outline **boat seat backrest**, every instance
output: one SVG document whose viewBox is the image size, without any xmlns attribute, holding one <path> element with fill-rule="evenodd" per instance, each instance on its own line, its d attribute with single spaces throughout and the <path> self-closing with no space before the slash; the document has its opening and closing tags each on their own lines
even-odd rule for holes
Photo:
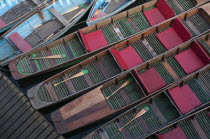
<svg viewBox="0 0 210 139">
<path fill-rule="evenodd" d="M 115 49 L 110 49 L 110 50 L 119 64 L 123 70 L 126 70 L 134 67 L 142 63 L 143 61 L 136 51 L 135 50 L 135 49 L 130 46 L 128 47 L 123 50 L 119 51 Z"/>
<path fill-rule="evenodd" d="M 82 34 L 84 33 L 80 30 L 79 29 L 79 33 L 83 41 L 84 45 L 85 46 L 87 51 L 91 52 L 99 49 L 103 47 L 108 45 L 108 43 L 102 31 L 101 30 L 97 30 L 93 32 L 86 34 Z"/>
<path fill-rule="evenodd" d="M 15 32 L 8 37 L 21 52 L 26 52 L 32 49 L 32 46 L 27 43 L 17 32 Z"/>
<path fill-rule="evenodd" d="M 181 21 L 180 19 L 175 19 L 172 25 L 172 27 L 176 32 L 179 36 L 184 42 L 189 40 L 190 39 L 192 35 Z"/>
<path fill-rule="evenodd" d="M 202 61 L 204 64 L 209 64 L 210 62 L 210 58 L 203 49 L 197 41 L 195 41 L 192 45 L 192 49 L 195 53 Z"/>
<path fill-rule="evenodd" d="M 175 17 L 175 12 L 174 11 L 166 1 L 167 0 L 159 0 L 156 5 L 156 6 L 164 17 L 167 19 L 172 18 L 174 15 Z"/>
<path fill-rule="evenodd" d="M 0 28 L 2 28 L 2 27 L 6 26 L 6 24 L 0 17 Z"/>
</svg>

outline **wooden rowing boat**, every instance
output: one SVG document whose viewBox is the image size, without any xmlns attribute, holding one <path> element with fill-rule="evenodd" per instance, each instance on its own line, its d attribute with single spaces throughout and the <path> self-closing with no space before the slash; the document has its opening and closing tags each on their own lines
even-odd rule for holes
<svg viewBox="0 0 210 139">
<path fill-rule="evenodd" d="M 137 0 L 134 0 L 97 0 L 93 7 L 92 8 L 87 21 L 87 24 L 90 25 L 97 23 L 103 20 L 112 16 L 121 11 Z M 192 8 L 196 6 L 200 5 L 200 2 L 205 2 L 207 1 L 185 0 L 186 1 L 180 0 L 167 0 L 167 1 L 174 12 L 173 14 L 170 14 L 170 11 L 167 11 L 167 9 L 168 8 L 164 8 L 163 11 L 159 11 L 162 13 L 163 13 L 164 17 L 170 16 L 171 15 L 179 14 Z M 156 17 L 154 16 L 159 16 L 158 13 L 154 8 L 152 12 L 153 14 L 152 18 L 155 19 Z M 160 17 L 156 20 L 161 20 L 161 17 Z M 168 13 L 166 14 L 168 15 L 164 15 L 166 12 Z M 157 6 L 158 8 L 160 7 L 158 6 Z M 161 1 L 163 0 L 159 0 Z"/>
<path fill-rule="evenodd" d="M 89 15 L 86 23 L 89 25 L 91 25 L 101 21 L 114 15 L 120 12 L 136 1 L 137 0 L 119 0 L 121 1 L 117 0 L 97 0 L 93 6 Z"/>
<path fill-rule="evenodd" d="M 191 39 L 193 39 L 197 36 L 191 38 L 191 33 L 187 31 L 187 30 L 182 22 L 187 21 L 190 16 L 185 20 L 181 21 L 180 19 L 173 19 L 163 24 L 153 28 L 115 46 L 111 50 L 106 50 L 72 67 L 42 82 L 28 91 L 28 95 L 34 108 L 39 109 L 80 95 L 85 92 L 117 76 L 123 72 L 123 71 L 131 69 L 140 64 L 144 64 L 148 59 L 153 58 L 162 54 L 168 50 L 184 43 Z M 83 70 L 87 70 L 90 72 L 84 76 L 73 79 L 56 87 L 52 85 L 69 78 L 82 71 Z M 182 32 L 180 34 L 184 36 L 183 40 L 176 34 L 181 32 L 175 31 L 177 26 Z M 144 53 L 137 51 L 135 47 L 139 48 L 143 48 L 148 51 Z M 125 55 L 120 56 L 120 50 L 125 50 Z M 39 99 L 42 93 L 44 98 L 46 95 L 46 99 Z M 167 44 L 162 44 L 161 41 L 166 40 Z M 171 35 L 161 36 L 166 32 Z M 203 23 L 201 19 L 198 21 Z M 138 46 L 138 43 L 143 44 Z M 177 39 L 178 41 L 173 41 Z M 121 48 L 119 50 L 116 48 Z M 126 61 L 126 56 L 128 58 Z M 183 18 L 185 17 L 183 14 Z M 170 36 L 177 36 L 173 37 Z"/>
<path fill-rule="evenodd" d="M 81 31 L 73 33 L 51 43 L 44 47 L 29 52 L 9 62 L 9 67 L 12 73 L 14 79 L 21 79 L 43 73 L 48 72 L 63 66 L 73 64 L 101 51 L 107 49 L 113 45 L 117 40 L 113 39 L 113 35 L 118 36 L 111 31 L 107 33 L 107 28 L 111 29 L 112 24 L 108 24 L 98 28 L 96 31 L 90 26 Z M 177 16 L 188 28 L 194 36 L 199 35 L 210 28 L 208 21 L 204 21 L 210 17 L 206 16 L 205 12 L 201 12 L 203 9 L 198 7 L 190 12 L 184 13 Z M 164 52 L 168 49 L 160 48 L 163 47 L 161 43 L 155 36 L 157 33 L 166 27 L 172 22 L 165 21 L 163 27 L 159 26 L 155 28 L 148 30 L 150 31 L 145 32 L 143 36 L 148 36 L 146 35 L 154 34 L 146 41 L 151 41 L 154 37 L 154 43 L 152 44 L 155 49 L 161 49 L 156 51 L 157 55 Z M 50 59 L 28 60 L 32 57 L 37 57 L 50 56 L 54 54 L 55 55 L 61 54 L 59 55 L 65 54 L 66 57 L 59 59 Z M 93 29 L 92 32 L 84 35 L 82 32 Z M 129 27 L 124 27 L 122 32 L 128 31 Z M 92 51 L 93 47 L 89 47 L 97 44 L 97 48 Z M 107 40 L 109 44 L 102 45 L 105 40 Z M 120 14 L 113 17 L 116 18 L 116 22 L 118 22 L 117 17 L 121 15 Z M 100 39 L 95 39 L 96 36 L 99 36 L 101 41 L 97 41 Z M 144 4 L 138 7 L 146 7 Z M 102 21 L 96 25 L 100 25 L 100 23 L 106 23 Z M 145 59 L 146 60 L 152 58 L 151 56 Z M 132 9 L 128 11 L 129 13 L 135 9 Z M 195 20 L 195 18 L 199 18 L 199 21 Z M 203 26 L 199 26 L 198 24 L 203 24 Z M 156 42 L 160 47 L 156 46 Z M 128 18 L 123 18 L 124 21 Z M 85 41 L 88 40 L 89 44 Z M 189 18 L 188 15 L 192 15 Z M 145 27 L 143 30 L 147 28 Z M 94 37 L 90 37 L 94 35 Z M 155 53 L 152 54 L 155 55 Z"/>
<path fill-rule="evenodd" d="M 206 107 L 208 108 L 203 109 L 184 118 L 169 125 L 160 130 L 157 130 L 153 132 L 155 133 L 147 137 L 147 139 L 168 138 L 172 139 L 181 138 L 201 138 L 206 139 L 210 138 L 210 130 L 209 126 L 210 116 L 210 107 Z"/>
<path fill-rule="evenodd" d="M 176 82 L 183 79 L 187 76 L 191 76 L 191 73 L 195 71 L 198 67 L 200 59 L 206 60 L 207 63 L 199 67 L 201 68 L 206 65 L 210 63 L 210 58 L 204 51 L 201 45 L 199 45 L 198 40 L 202 43 L 206 44 L 206 38 L 209 34 L 203 36 L 196 41 L 191 41 L 183 45 L 165 53 L 159 56 L 154 59 L 147 62 L 131 71 L 126 72 L 122 74 L 116 78 L 94 89 L 69 103 L 52 113 L 51 116 L 58 131 L 63 134 L 83 127 L 105 118 L 131 106 L 159 92 L 165 88 L 167 88 Z M 206 97 L 205 103 L 210 100 L 210 96 L 202 94 L 201 97 Z M 193 54 L 198 52 L 201 55 L 197 57 Z M 206 89 L 205 91 L 207 94 L 210 90 Z M 207 76 L 208 84 L 210 81 Z M 201 87 L 205 89 L 205 85 Z M 189 57 L 195 58 L 193 60 Z M 190 67 L 189 65 L 194 65 Z M 190 57 L 187 56 L 191 55 Z"/>
<path fill-rule="evenodd" d="M 5 31 L 9 29 L 16 24 L 23 18 L 28 14 L 31 12 L 32 12 L 39 7 L 47 3 L 48 0 L 1 0 L 0 3 L 0 33 Z"/>
<path fill-rule="evenodd" d="M 151 134 L 155 131 L 157 131 L 163 128 L 171 123 L 176 121 L 194 112 L 203 107 L 208 105 L 210 102 L 210 90 L 209 86 L 210 82 L 210 64 L 198 72 L 196 72 L 187 77 L 168 88 L 161 91 L 157 94 L 149 98 L 135 106 L 121 115 L 115 118 L 101 127 L 96 130 L 86 137 L 84 137 L 90 139 L 111 138 L 144 138 Z M 149 110 L 143 115 L 139 117 L 134 120 L 121 130 L 121 128 L 125 125 L 140 111 L 145 107 L 149 107 Z M 70 129 L 74 126 L 77 126 L 79 121 L 74 120 L 73 125 L 64 126 L 66 121 L 62 123 L 64 124 L 59 131 L 66 131 L 66 128 Z M 52 115 L 57 121 L 54 122 L 56 125 L 60 119 L 66 115 L 61 114 L 61 117 L 56 116 Z M 209 125 L 209 121 L 205 123 Z M 93 115 L 89 118 L 92 119 Z M 71 112 L 68 111 L 70 115 Z"/>
<path fill-rule="evenodd" d="M 75 24 L 88 10 L 91 6 L 94 1 L 95 0 L 55 0 L 37 9 L 29 15 L 23 20 L 11 29 L 1 36 L 0 41 L 0 59 L 2 65 L 9 60 L 30 50 L 45 45 L 51 41 L 55 40 L 63 34 Z"/>
</svg>

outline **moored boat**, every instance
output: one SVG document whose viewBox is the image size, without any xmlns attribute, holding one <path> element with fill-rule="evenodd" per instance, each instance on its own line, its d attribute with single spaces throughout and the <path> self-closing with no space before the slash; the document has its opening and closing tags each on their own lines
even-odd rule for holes
<svg viewBox="0 0 210 139">
<path fill-rule="evenodd" d="M 157 131 L 174 122 L 194 112 L 203 107 L 207 106 L 210 102 L 209 85 L 210 81 L 209 79 L 210 65 L 209 65 L 196 73 L 192 74 L 183 80 L 181 80 L 172 86 L 151 97 L 127 111 L 121 115 L 115 118 L 101 127 L 96 130 L 86 137 L 85 138 L 93 139 L 108 138 L 144 138 L 151 134 L 155 131 Z M 136 117 L 140 113 L 142 114 Z M 146 107 L 146 111 L 144 110 Z M 144 111 L 144 113 L 141 112 Z"/>
<path fill-rule="evenodd" d="M 82 31 L 76 32 L 58 40 L 46 46 L 36 50 L 31 51 L 16 59 L 11 61 L 9 64 L 10 70 L 13 71 L 12 74 L 15 79 L 20 79 L 28 77 L 47 72 L 65 65 L 72 64 L 78 61 L 88 57 L 112 46 L 112 42 L 107 41 L 109 45 L 101 46 L 103 39 L 106 44 L 106 40 L 111 39 L 107 33 L 103 33 L 103 29 L 100 29 L 84 35 Z M 146 38 L 142 43 L 145 45 L 152 55 L 143 58 L 145 61 L 150 59 L 156 55 L 158 55 L 196 36 L 201 34 L 209 29 L 210 29 L 210 26 L 208 22 L 209 15 L 205 12 L 200 12 L 205 10 L 200 7 L 188 12 L 184 13 L 177 17 L 181 22 L 178 21 L 171 26 L 170 25 L 176 18 L 174 18 L 169 21 L 167 21 L 162 25 L 152 28 L 137 36 L 124 42 L 129 44 L 130 40 L 141 38 L 141 39 Z M 175 36 L 178 41 L 170 44 L 165 43 L 172 40 L 164 40 L 164 37 L 160 37 L 169 32 L 174 38 Z M 51 56 L 54 55 L 64 55 L 64 58 L 45 59 L 40 57 L 47 56 Z M 101 40 L 95 38 L 95 37 L 101 35 Z M 38 57 L 42 58 L 40 59 L 29 60 Z M 186 30 L 182 34 L 179 30 Z M 86 30 L 90 30 L 91 28 L 87 26 Z M 138 47 L 139 43 L 135 43 L 136 47 Z M 97 34 L 92 37 L 92 33 Z M 152 46 L 150 47 L 146 44 L 148 43 Z M 195 20 L 197 18 L 200 20 Z M 106 25 L 105 27 L 111 25 Z M 140 49 L 136 51 L 141 51 Z M 79 36 L 80 33 L 81 39 Z M 161 32 L 163 32 L 161 36 Z M 166 29 L 169 28 L 169 30 Z"/>
<path fill-rule="evenodd" d="M 47 0 L 1 0 L 0 3 L 0 33 L 5 31 L 9 29 L 13 26 L 28 14 L 31 12 L 32 12 L 39 7 L 47 3 L 49 1 Z"/>
<path fill-rule="evenodd" d="M 71 98 L 78 96 L 117 76 L 123 72 L 123 71 L 128 70 L 140 64 L 144 64 L 148 59 L 143 58 L 147 55 L 153 58 L 165 52 L 191 39 L 191 34 L 184 25 L 180 19 L 173 19 L 163 24 L 151 29 L 144 33 L 136 36 L 113 47 L 111 51 L 107 50 L 100 53 L 72 67 L 42 82 L 28 91 L 28 95 L 33 105 L 37 109 L 42 108 L 65 100 Z M 138 46 L 140 48 L 144 47 L 149 52 L 145 53 L 139 52 L 132 47 Z M 84 71 L 84 70 L 89 72 L 83 75 L 70 80 L 66 80 L 73 76 Z M 114 49 L 120 46 L 126 48 L 122 54 L 118 50 Z M 39 98 L 40 94 L 48 97 L 44 101 Z M 139 45 L 135 45 L 135 42 L 139 43 L 143 43 L 143 46 Z M 55 86 L 55 83 L 63 82 L 59 86 Z M 168 35 L 164 36 L 166 31 Z M 175 38 L 170 36 L 177 36 Z M 129 59 L 125 60 L 127 56 Z M 61 91 L 62 87 L 63 89 L 62 94 Z M 177 35 L 181 33 L 181 36 Z M 168 42 L 166 43 L 160 43 L 162 42 Z M 204 21 L 200 20 L 202 23 Z M 183 32 L 178 32 L 181 30 Z M 132 45 L 129 47 L 127 46 Z"/>
<path fill-rule="evenodd" d="M 210 61 L 210 57 L 206 54 L 201 45 L 196 41 L 192 41 L 190 42 L 163 54 L 164 55 L 159 56 L 154 59 L 149 61 L 144 64 L 137 67 L 131 72 L 126 72 L 114 79 L 109 81 L 102 85 L 79 97 L 52 113 L 51 117 L 58 131 L 63 134 L 83 127 L 105 118 L 131 106 L 163 90 L 167 90 L 169 86 L 173 84 L 190 76 L 195 75 L 193 72 L 198 70 L 203 67 L 205 70 L 210 68 L 210 67 L 206 68 L 205 65 L 209 65 Z M 189 82 L 189 85 L 192 89 L 199 97 L 202 103 L 206 103 L 210 101 L 210 88 L 208 89 L 210 81 L 208 78 L 209 70 L 206 72 L 206 76 L 201 76 L 205 83 L 199 80 L 198 79 L 199 83 L 196 81 Z M 205 35 L 197 40 L 204 40 L 200 42 L 206 42 L 205 37 L 209 35 Z M 183 113 L 187 113 L 187 111 L 180 109 Z M 199 53 L 196 56 L 195 53 Z"/>
<path fill-rule="evenodd" d="M 210 107 L 208 107 L 206 108 L 201 110 L 184 118 L 169 125 L 160 130 L 156 131 L 155 132 L 154 134 L 147 137 L 145 138 L 148 139 L 157 139 L 168 138 L 172 139 L 181 138 L 185 139 L 190 138 L 206 138 L 204 139 L 210 138 L 210 130 L 209 126 L 210 116 Z"/>
<path fill-rule="evenodd" d="M 95 0 L 55 0 L 37 9 L 25 18 L 15 26 L 4 34 L 2 36 L 0 39 L 0 64 L 5 64 L 9 60 L 23 53 L 41 46 L 46 44 L 58 38 L 74 25 L 88 10 L 91 6 L 94 1 Z"/>
<path fill-rule="evenodd" d="M 177 14 L 179 14 L 201 4 L 202 3 L 207 1 L 193 0 L 185 0 L 187 1 L 179 0 L 155 0 L 154 2 L 156 3 L 153 8 L 153 9 L 149 11 L 144 13 L 144 14 L 149 21 L 151 25 L 153 25 L 161 21 L 162 20 L 167 19 Z M 95 4 L 93 6 L 89 15 L 87 22 L 88 25 L 91 25 L 103 20 L 107 18 L 112 16 L 121 11 L 137 0 L 120 0 L 122 1 L 114 0 L 97 0 Z M 167 2 L 169 7 L 171 7 L 174 10 L 169 10 L 167 9 L 168 7 L 161 7 L 159 3 L 158 5 L 158 2 L 163 2 L 161 3 Z"/>
</svg>

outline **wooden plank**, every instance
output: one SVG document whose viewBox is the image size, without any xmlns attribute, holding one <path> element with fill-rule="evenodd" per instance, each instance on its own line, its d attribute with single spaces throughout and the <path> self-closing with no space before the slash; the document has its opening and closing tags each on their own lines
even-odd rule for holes
<svg viewBox="0 0 210 139">
<path fill-rule="evenodd" d="M 44 139 L 51 134 L 54 130 L 55 129 L 51 126 L 49 126 L 49 127 L 44 130 L 46 131 L 44 131 L 36 138 L 40 139 Z"/>
<path fill-rule="evenodd" d="M 196 119 L 195 117 L 193 120 L 191 120 L 192 123 L 197 132 L 201 138 L 202 139 L 208 139 L 207 135 L 205 133 L 202 128 L 199 124 L 197 120 Z"/>
<path fill-rule="evenodd" d="M 121 32 L 117 26 L 116 24 L 112 24 L 112 26 L 114 30 L 117 34 L 122 41 L 124 38 L 123 34 Z"/>
<path fill-rule="evenodd" d="M 58 98 L 52 85 L 50 82 L 46 82 L 48 83 L 45 83 L 45 85 L 47 89 L 49 94 L 53 101 L 58 100 Z"/>
<path fill-rule="evenodd" d="M 41 3 L 41 1 L 39 0 L 32 0 L 36 5 L 40 5 Z"/>
<path fill-rule="evenodd" d="M 70 93 L 71 91 L 71 94 L 73 94 L 77 92 L 71 80 L 69 80 L 66 82 L 65 83 Z M 64 74 L 63 77 L 64 80 L 71 78 L 66 74 Z"/>
<path fill-rule="evenodd" d="M 127 19 L 130 24 L 137 34 L 137 32 L 141 32 L 140 31 L 139 29 L 133 21 L 134 20 L 130 17 L 127 18 Z"/>
<path fill-rule="evenodd" d="M 108 72 L 103 64 L 100 60 L 97 60 L 97 64 L 102 73 L 105 77 L 107 80 L 110 76 Z"/>
<path fill-rule="evenodd" d="M 69 59 L 71 59 L 75 58 L 75 57 L 72 51 L 68 45 L 64 40 L 63 43 L 63 44 L 66 51 L 69 57 Z"/>
<path fill-rule="evenodd" d="M 14 131 L 20 127 L 27 119 L 31 117 L 34 112 L 33 108 L 29 108 L 24 114 L 23 112 L 23 115 L 17 120 L 16 121 L 13 125 L 12 123 L 12 127 L 11 125 L 1 136 L 0 134 L 0 139 L 2 137 L 7 138 L 11 135 L 12 135 Z"/>
<path fill-rule="evenodd" d="M 30 134 L 27 138 L 28 139 L 36 139 L 38 135 L 39 136 L 44 130 L 45 132 L 46 128 L 50 125 L 48 123 L 44 122 L 42 123 L 33 131 L 34 132 Z M 55 135 L 56 136 L 56 134 L 52 136 L 52 139 Z M 58 134 L 57 135 L 58 137 Z"/>
<path fill-rule="evenodd" d="M 149 43 L 145 38 L 143 41 L 142 39 L 142 42 L 147 49 L 152 55 L 154 57 L 158 56 L 157 55 L 157 54 Z"/>
<path fill-rule="evenodd" d="M 21 98 L 17 103 L 14 103 L 13 107 L 12 107 L 4 113 L 4 114 L 0 119 L 0 123 L 4 123 L 3 121 L 6 121 L 13 115 L 27 102 L 27 98 L 25 97 Z M 0 125 L 1 127 L 1 124 Z"/>
<path fill-rule="evenodd" d="M 178 0 L 172 0 L 172 1 L 180 11 L 180 12 L 184 12 L 185 11 L 177 1 Z"/>
<path fill-rule="evenodd" d="M 131 134 L 130 133 L 126 127 L 124 128 L 123 129 L 121 132 L 126 139 L 128 139 L 132 138 Z M 119 118 L 118 121 L 120 122 L 116 123 L 120 126 L 118 127 L 122 127 L 127 123 L 122 122 L 124 121 Z"/>
<path fill-rule="evenodd" d="M 29 126 L 26 130 L 23 131 L 25 132 L 21 132 L 23 133 L 19 135 L 18 138 L 22 139 L 26 139 L 34 130 L 35 129 L 40 125 L 41 125 L 41 124 L 44 120 L 42 116 L 41 116 L 37 119 L 31 124 Z"/>
<path fill-rule="evenodd" d="M 38 112 L 36 112 L 32 115 L 25 121 L 12 133 L 11 132 L 9 138 L 16 138 L 27 129 L 30 125 L 36 121 L 36 119 L 38 119 L 40 115 Z"/>
<path fill-rule="evenodd" d="M 58 137 L 59 137 L 59 135 L 55 130 L 45 139 L 54 139 Z M 62 136 L 60 137 L 63 139 L 64 139 Z"/>
<path fill-rule="evenodd" d="M 58 65 L 57 64 L 56 59 L 52 58 L 53 59 L 46 59 L 54 66 Z M 48 50 L 47 53 L 48 56 L 52 56 L 53 54 L 51 50 Z"/>
<path fill-rule="evenodd" d="M 186 19 L 185 21 L 187 24 L 192 30 L 196 35 L 200 35 L 201 34 L 199 30 L 192 24 L 190 20 Z"/>
<path fill-rule="evenodd" d="M 162 62 L 163 65 L 169 73 L 173 78 L 173 79 L 177 81 L 178 79 L 179 81 L 179 78 L 175 71 L 173 69 L 168 63 L 169 62 L 166 61 Z"/>
<path fill-rule="evenodd" d="M 64 26 L 68 26 L 69 23 L 68 22 L 62 15 L 57 12 L 54 8 L 50 8 L 49 11 L 61 22 Z"/>
<path fill-rule="evenodd" d="M 0 103 L 0 109 L 1 109 L 15 97 L 18 97 L 17 93 L 20 91 L 16 88 L 12 90 Z"/>
<path fill-rule="evenodd" d="M 86 81 L 89 86 L 93 86 L 94 84 L 91 79 L 89 75 L 87 74 L 85 74 L 84 77 Z"/>
<path fill-rule="evenodd" d="M 0 126 L 1 130 L 0 131 L 0 135 L 4 133 L 7 129 L 13 125 L 25 112 L 31 107 L 29 102 L 28 102 L 20 108 L 14 115 L 4 122 L 4 124 Z"/>
<path fill-rule="evenodd" d="M 198 84 L 201 86 L 204 91 L 204 93 L 205 91 L 210 99 L 210 91 L 203 81 L 199 76 L 197 79 Z"/>
<path fill-rule="evenodd" d="M 149 132 L 150 130 L 147 124 L 143 118 L 142 117 L 141 115 L 140 117 L 139 117 L 136 119 L 139 123 L 141 127 L 144 131 L 145 132 Z"/>
<path fill-rule="evenodd" d="M 12 84 L 8 86 L 1 94 L 0 100 L 0 104 L 1 104 L 1 100 L 2 102 L 10 93 L 14 88 L 17 88 Z M 1 107 L 2 106 L 0 106 L 0 107 Z"/>
<path fill-rule="evenodd" d="M 149 104 L 149 106 L 154 112 L 157 117 L 161 120 L 163 124 L 167 123 L 167 121 L 163 115 L 158 108 L 155 103 L 151 103 L 153 104 Z"/>
</svg>

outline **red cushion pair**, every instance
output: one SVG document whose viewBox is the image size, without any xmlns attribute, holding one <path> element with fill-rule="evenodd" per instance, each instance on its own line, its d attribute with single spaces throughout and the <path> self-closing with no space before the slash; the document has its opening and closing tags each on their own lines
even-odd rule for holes
<svg viewBox="0 0 210 139">
<path fill-rule="evenodd" d="M 159 0 L 156 5 L 157 8 L 154 8 L 150 10 L 144 12 L 144 14 L 146 17 L 151 26 L 153 26 L 166 20 L 167 19 L 171 18 L 176 15 L 175 14 L 175 13 L 168 3 L 164 0 Z"/>
<path fill-rule="evenodd" d="M 151 94 L 165 86 L 166 86 L 166 83 L 159 73 L 157 71 L 155 68 L 152 68 L 148 70 L 140 74 L 139 74 L 137 70 L 134 70 L 134 72 L 138 81 L 142 84 L 144 88 L 147 92 L 149 94 Z"/>
<path fill-rule="evenodd" d="M 192 35 L 191 34 L 181 21 L 178 19 L 177 19 L 173 21 L 172 27 L 171 27 L 158 34 L 157 33 L 157 37 L 160 41 L 165 47 L 168 51 L 169 50 L 183 43 L 184 42 L 185 42 L 190 39 Z"/>
<path fill-rule="evenodd" d="M 79 30 L 79 33 L 87 50 L 87 51 L 91 52 L 99 49 L 103 47 L 108 45 L 108 42 L 107 42 L 105 37 L 104 36 L 102 31 L 100 30 L 95 31 L 87 34 L 85 35 L 83 34 L 81 30 Z"/>
<path fill-rule="evenodd" d="M 110 50 L 119 64 L 123 70 L 126 70 L 134 67 L 142 63 L 143 63 L 143 61 L 136 51 L 135 50 L 135 49 L 130 46 L 121 51 L 119 51 L 115 49 L 110 49 Z"/>
<path fill-rule="evenodd" d="M 187 74 L 189 74 L 193 72 L 210 63 L 210 59 L 203 49 L 202 48 L 198 43 L 198 42 L 195 41 L 192 45 L 191 48 L 175 56 L 175 58 L 180 65 Z"/>
</svg>

